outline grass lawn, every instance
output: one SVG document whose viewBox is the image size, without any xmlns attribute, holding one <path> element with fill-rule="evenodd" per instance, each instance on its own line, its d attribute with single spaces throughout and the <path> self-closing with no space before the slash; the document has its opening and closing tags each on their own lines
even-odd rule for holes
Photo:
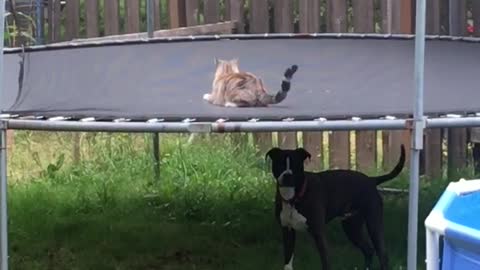
<svg viewBox="0 0 480 270">
<path fill-rule="evenodd" d="M 84 136 L 81 162 L 74 165 L 71 160 L 71 133 L 16 132 L 15 149 L 9 157 L 9 232 L 11 269 L 67 269 L 71 270 L 90 269 L 146 269 L 196 269 L 282 269 L 282 253 L 280 231 L 273 218 L 273 204 L 274 184 L 263 159 L 248 145 L 239 146 L 231 143 L 228 136 L 213 135 L 209 138 L 201 139 L 190 145 L 186 144 L 188 137 L 170 135 L 162 138 L 161 181 L 154 181 L 149 136 L 124 134 Z M 385 195 L 385 216 L 387 245 L 393 269 L 406 269 L 407 220 L 408 200 L 407 195 Z M 329 227 L 328 237 L 334 269 L 360 269 L 364 261 L 359 251 L 351 246 L 336 220 Z M 424 269 L 424 232 L 423 221 L 447 182 L 440 179 L 431 183 L 421 182 L 419 229 L 419 269 Z M 308 234 L 300 234 L 294 263 L 295 269 L 320 269 L 320 259 Z M 402 177 L 385 185 L 406 187 L 408 179 L 406 171 Z"/>
</svg>

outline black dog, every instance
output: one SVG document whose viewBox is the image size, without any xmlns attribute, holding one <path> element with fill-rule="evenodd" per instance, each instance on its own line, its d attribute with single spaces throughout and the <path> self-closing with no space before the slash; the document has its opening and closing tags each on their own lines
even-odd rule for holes
<svg viewBox="0 0 480 270">
<path fill-rule="evenodd" d="M 375 250 L 382 270 L 388 269 L 388 259 L 384 241 L 383 200 L 377 189 L 377 185 L 381 184 L 398 176 L 404 167 L 405 159 L 405 150 L 402 144 L 400 159 L 394 169 L 386 175 L 371 177 L 360 172 L 349 170 L 331 170 L 315 173 L 304 171 L 304 161 L 312 155 L 302 148 L 293 150 L 271 149 L 265 156 L 272 158 L 272 172 L 277 182 L 277 189 L 275 203 L 275 217 L 282 227 L 285 265 L 284 270 L 292 270 L 296 231 L 307 229 L 314 239 L 320 255 L 322 264 L 324 270 L 331 269 L 325 233 L 326 229 L 326 224 L 336 217 L 343 217 L 342 226 L 349 240 L 362 251 L 365 261 L 365 267 L 370 270 Z M 370 239 L 373 244 L 373 249 L 362 228 L 365 223 Z"/>
</svg>

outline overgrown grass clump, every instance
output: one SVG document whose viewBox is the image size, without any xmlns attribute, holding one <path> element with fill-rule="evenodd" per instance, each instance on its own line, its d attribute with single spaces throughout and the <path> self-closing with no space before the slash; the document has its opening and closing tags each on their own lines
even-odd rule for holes
<svg viewBox="0 0 480 270">
<path fill-rule="evenodd" d="M 71 159 L 72 134 L 17 132 L 14 150 L 10 157 L 9 221 L 10 263 L 12 269 L 278 269 L 282 267 L 281 232 L 274 221 L 273 208 L 274 183 L 262 156 L 250 145 L 237 143 L 228 136 L 213 135 L 188 143 L 188 137 L 179 135 L 161 136 L 161 176 L 158 180 L 154 178 L 150 136 L 126 134 L 87 134 L 82 137 L 81 161 L 75 162 Z M 386 196 L 385 217 L 388 249 L 394 269 L 405 269 L 406 259 L 408 197 L 403 195 Z M 361 254 L 345 238 L 337 221 L 329 226 L 328 239 L 332 249 L 334 269 L 354 269 L 363 265 Z M 422 184 L 420 220 L 419 267 L 423 268 L 423 221 L 445 185 L 446 181 L 437 181 L 433 184 Z M 299 269 L 319 268 L 320 261 L 309 235 L 301 234 L 298 239 L 295 266 Z M 390 185 L 405 186 L 406 178 L 393 181 Z"/>
</svg>

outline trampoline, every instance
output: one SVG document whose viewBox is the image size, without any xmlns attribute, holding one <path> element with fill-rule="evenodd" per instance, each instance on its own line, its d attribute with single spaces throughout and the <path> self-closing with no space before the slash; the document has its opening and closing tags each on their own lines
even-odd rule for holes
<svg viewBox="0 0 480 270">
<path fill-rule="evenodd" d="M 425 36 L 425 1 L 417 1 L 417 35 L 297 34 L 234 35 L 156 38 L 128 41 L 66 43 L 24 48 L 5 48 L 0 63 L 2 77 L 0 97 L 1 121 L 0 250 L 1 270 L 7 270 L 7 218 L 6 191 L 7 187 L 5 142 L 7 129 L 70 131 L 140 132 L 243 132 L 408 129 L 413 133 L 411 146 L 408 253 L 408 269 L 416 269 L 419 153 L 422 148 L 422 135 L 425 128 L 480 126 L 480 91 L 476 90 L 480 82 L 477 69 L 480 62 L 480 39 L 442 36 Z M 210 90 L 214 69 L 213 58 L 239 58 L 241 69 L 253 72 L 262 77 L 272 93 L 279 89 L 284 69 L 296 63 L 300 67 L 292 82 L 292 88 L 285 102 L 266 108 L 223 108 L 207 104 L 201 97 Z"/>
</svg>

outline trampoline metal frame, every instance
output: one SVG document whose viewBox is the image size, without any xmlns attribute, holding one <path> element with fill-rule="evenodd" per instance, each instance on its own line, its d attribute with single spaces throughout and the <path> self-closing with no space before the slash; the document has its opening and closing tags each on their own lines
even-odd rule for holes
<svg viewBox="0 0 480 270">
<path fill-rule="evenodd" d="M 427 128 L 472 127 L 480 126 L 480 114 L 465 116 L 451 116 L 431 118 L 425 118 L 423 109 L 424 65 L 426 0 L 418 0 L 416 10 L 415 61 L 414 67 L 415 89 L 415 98 L 412 102 L 413 106 L 413 118 L 405 119 L 394 119 L 387 117 L 383 119 L 367 119 L 335 120 L 317 119 L 309 121 L 258 121 L 232 122 L 219 120 L 215 122 L 197 122 L 189 120 L 178 122 L 151 121 L 147 122 L 123 122 L 69 121 L 68 119 L 56 118 L 45 120 L 22 119 L 4 115 L 0 121 L 0 253 L 0 270 L 8 270 L 7 199 L 7 156 L 6 147 L 7 129 L 88 132 L 99 132 L 190 133 L 222 133 L 245 132 L 308 131 L 353 130 L 408 130 L 412 133 L 410 146 L 411 150 L 409 196 L 408 233 L 408 247 L 407 270 L 413 270 L 417 269 L 417 242 L 419 175 L 419 155 L 423 145 L 423 131 Z M 150 37 L 152 29 L 151 12 L 151 4 L 147 4 L 149 18 L 147 18 Z M 3 87 L 3 52 L 0 57 L 0 87 Z M 0 0 L 0 14 L 5 14 L 5 0 Z M 4 29 L 4 19 L 0 24 L 0 32 L 3 37 Z M 4 47 L 2 42 L 0 49 L 4 52 Z"/>
</svg>

